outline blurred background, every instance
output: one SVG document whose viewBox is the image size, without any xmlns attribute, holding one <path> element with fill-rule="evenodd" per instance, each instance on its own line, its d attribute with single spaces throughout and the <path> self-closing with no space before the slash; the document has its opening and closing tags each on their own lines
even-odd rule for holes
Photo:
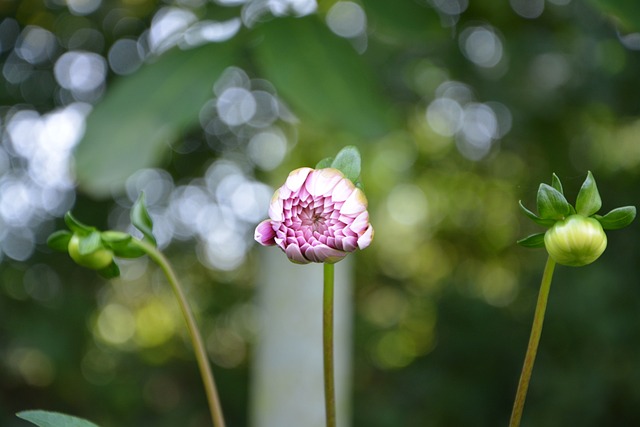
<svg viewBox="0 0 640 427">
<path fill-rule="evenodd" d="M 158 240 L 187 286 L 209 350 L 228 423 L 232 426 L 248 425 L 252 351 L 258 331 L 254 299 L 259 251 L 253 241 L 253 227 L 264 218 L 271 194 L 293 168 L 312 165 L 350 143 L 359 147 L 363 158 L 363 179 L 376 236 L 371 247 L 353 257 L 355 274 L 353 320 L 353 426 L 506 426 L 529 334 L 545 252 L 517 247 L 515 240 L 542 230 L 519 213 L 517 200 L 534 209 L 537 187 L 557 172 L 572 204 L 588 169 L 594 173 L 603 199 L 603 212 L 622 205 L 637 205 L 640 174 L 640 6 L 634 0 L 511 0 L 507 2 L 471 2 L 467 0 L 336 1 L 290 0 L 1 0 L 0 15 L 0 426 L 26 426 L 12 414 L 23 409 L 40 408 L 84 416 L 103 426 L 141 425 L 198 427 L 208 425 L 208 411 L 180 313 L 159 271 L 144 259 L 121 262 L 122 278 L 107 282 L 43 244 L 69 208 L 82 221 L 99 227 L 131 231 L 128 211 L 142 189 L 146 193 Z M 608 233 L 610 247 L 596 264 L 580 268 L 557 268 L 522 426 L 640 426 L 640 293 L 636 247 L 640 231 L 637 222 L 627 229 Z"/>
</svg>

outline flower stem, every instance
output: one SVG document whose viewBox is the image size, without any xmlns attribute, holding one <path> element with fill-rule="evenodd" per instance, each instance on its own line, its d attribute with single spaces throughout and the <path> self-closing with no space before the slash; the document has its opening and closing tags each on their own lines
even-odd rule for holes
<svg viewBox="0 0 640 427">
<path fill-rule="evenodd" d="M 188 329 L 203 382 L 210 410 L 212 420 L 214 427 L 225 427 L 225 423 L 218 395 L 213 376 L 203 341 L 193 315 L 178 279 L 165 256 L 154 246 L 144 241 L 133 239 L 132 242 L 135 242 L 146 254 L 160 266 L 172 288 L 177 299 Z"/>
<path fill-rule="evenodd" d="M 527 350 L 518 386 L 510 420 L 509 427 L 519 427 L 522 415 L 527 392 L 542 330 L 549 292 L 555 265 L 555 261 L 550 257 L 548 257 L 543 274 L 536 307 Z"/>
<path fill-rule="evenodd" d="M 334 361 L 333 354 L 333 344 L 334 336 L 333 332 L 334 280 L 334 264 L 324 263 L 324 282 L 323 305 L 323 345 L 324 367 L 324 382 L 326 427 L 336 427 L 335 399 Z"/>
</svg>

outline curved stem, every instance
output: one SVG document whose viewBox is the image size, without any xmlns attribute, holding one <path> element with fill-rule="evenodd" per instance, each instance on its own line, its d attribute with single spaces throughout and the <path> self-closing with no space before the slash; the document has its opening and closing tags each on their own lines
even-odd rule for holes
<svg viewBox="0 0 640 427">
<path fill-rule="evenodd" d="M 525 401 L 539 342 L 542 330 L 549 292 L 555 265 L 555 261 L 549 256 L 545 266 L 540 288 L 527 350 L 518 386 L 510 420 L 509 427 L 519 427 L 522 415 Z"/>
<path fill-rule="evenodd" d="M 326 427 L 336 427 L 335 398 L 334 363 L 333 354 L 333 329 L 334 271 L 334 264 L 324 263 L 324 270 L 323 314 L 323 345 L 324 367 L 324 383 L 325 403 Z"/>
<path fill-rule="evenodd" d="M 131 241 L 136 244 L 153 260 L 160 266 L 172 288 L 177 299 L 188 329 L 203 382 L 210 410 L 212 420 L 214 427 L 225 427 L 225 424 L 219 399 L 213 376 L 203 341 L 193 315 L 178 279 L 165 256 L 154 246 L 144 241 L 134 239 Z"/>
</svg>

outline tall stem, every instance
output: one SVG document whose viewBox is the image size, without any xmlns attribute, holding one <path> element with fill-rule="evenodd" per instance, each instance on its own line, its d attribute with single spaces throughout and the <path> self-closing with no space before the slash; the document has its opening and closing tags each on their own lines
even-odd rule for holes
<svg viewBox="0 0 640 427">
<path fill-rule="evenodd" d="M 522 415 L 527 392 L 542 330 L 549 292 L 555 265 L 555 261 L 549 256 L 545 266 L 540 288 L 531 331 L 527 350 L 517 390 L 510 421 L 509 427 L 519 427 Z"/>
<path fill-rule="evenodd" d="M 334 369 L 333 346 L 334 336 L 333 332 L 334 280 L 334 264 L 324 263 L 324 270 L 323 314 L 323 345 L 324 367 L 324 380 L 326 427 L 336 427 L 335 399 L 335 390 Z"/>
<path fill-rule="evenodd" d="M 210 410 L 212 420 L 214 427 L 225 427 L 225 423 L 217 391 L 205 348 L 202 338 L 188 303 L 178 279 L 165 256 L 155 247 L 144 241 L 132 239 L 148 256 L 158 264 L 163 271 L 174 292 L 185 320 L 194 349 L 197 362 L 203 382 Z"/>
</svg>

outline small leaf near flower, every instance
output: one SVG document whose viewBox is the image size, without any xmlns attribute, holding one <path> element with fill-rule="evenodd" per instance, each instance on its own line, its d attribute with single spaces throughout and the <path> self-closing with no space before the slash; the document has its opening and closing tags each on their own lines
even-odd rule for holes
<svg viewBox="0 0 640 427">
<path fill-rule="evenodd" d="M 95 230 L 95 228 L 84 224 L 79 221 L 72 215 L 70 211 L 66 213 L 64 218 L 65 222 L 71 231 L 78 234 L 86 234 L 90 233 Z"/>
<path fill-rule="evenodd" d="M 101 233 L 101 240 L 105 243 L 125 243 L 131 240 L 132 236 L 126 233 L 122 232 L 109 230 L 110 231 L 105 231 Z"/>
<path fill-rule="evenodd" d="M 330 157 L 326 157 L 328 158 L 323 159 L 317 163 L 315 169 L 320 169 L 332 167 L 332 164 L 334 160 L 334 158 Z"/>
<path fill-rule="evenodd" d="M 556 221 L 557 220 L 551 219 L 543 219 L 539 217 L 534 213 L 528 209 L 523 205 L 522 201 L 519 201 L 519 206 L 526 216 L 535 222 L 539 225 L 543 226 L 548 227 L 552 226 Z"/>
<path fill-rule="evenodd" d="M 332 167 L 341 171 L 345 176 L 348 179 L 355 183 L 357 182 L 361 171 L 361 158 L 358 149 L 354 146 L 345 146 L 338 154 L 331 164 Z"/>
<path fill-rule="evenodd" d="M 633 206 L 626 206 L 624 207 L 616 208 L 603 216 L 595 215 L 594 218 L 599 221 L 602 226 L 605 230 L 613 230 L 623 228 L 629 225 L 635 219 L 636 213 L 636 208 Z"/>
<path fill-rule="evenodd" d="M 590 171 L 589 171 L 585 180 L 578 194 L 576 202 L 576 211 L 577 213 L 586 217 L 593 215 L 601 208 L 602 204 L 601 198 L 598 191 L 595 180 Z"/>
<path fill-rule="evenodd" d="M 101 269 L 97 271 L 99 275 L 106 279 L 110 279 L 115 278 L 120 276 L 120 271 L 118 265 L 114 262 L 113 262 L 105 268 Z"/>
<path fill-rule="evenodd" d="M 140 193 L 140 196 L 133 206 L 131 212 L 131 220 L 133 225 L 142 232 L 146 240 L 147 240 L 155 246 L 157 245 L 155 238 L 152 231 L 153 227 L 153 223 L 145 204 L 145 198 L 144 193 Z"/>
<path fill-rule="evenodd" d="M 537 233 L 517 241 L 517 245 L 518 244 L 524 247 L 531 248 L 540 248 L 544 247 L 544 239 L 545 233 Z"/>
<path fill-rule="evenodd" d="M 572 208 L 563 195 L 556 189 L 544 183 L 540 185 L 537 196 L 537 207 L 539 215 L 542 219 L 554 219 L 559 220 L 570 214 L 572 212 Z"/>
<path fill-rule="evenodd" d="M 100 232 L 94 231 L 89 234 L 80 238 L 79 240 L 78 251 L 80 255 L 89 255 L 95 252 L 103 247 L 100 237 Z"/>
<path fill-rule="evenodd" d="M 51 248 L 58 251 L 63 252 L 68 252 L 68 248 L 69 242 L 74 234 L 66 230 L 60 230 L 53 233 L 48 237 L 47 241 L 47 245 Z"/>
<path fill-rule="evenodd" d="M 554 173 L 552 175 L 552 187 L 562 194 L 563 194 L 563 188 L 560 180 L 558 176 Z"/>
</svg>

